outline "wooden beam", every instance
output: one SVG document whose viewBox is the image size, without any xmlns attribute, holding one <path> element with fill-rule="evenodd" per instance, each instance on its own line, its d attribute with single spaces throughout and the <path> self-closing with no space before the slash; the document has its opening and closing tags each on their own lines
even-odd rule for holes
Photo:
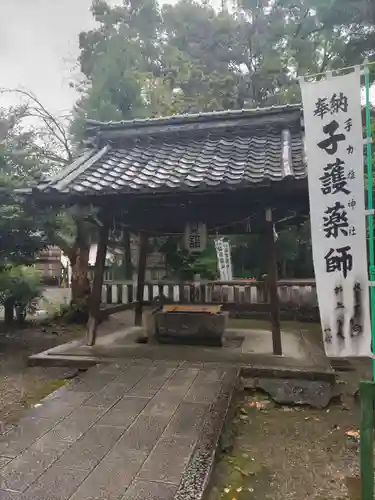
<svg viewBox="0 0 375 500">
<path fill-rule="evenodd" d="M 105 261 L 106 257 L 109 232 L 109 226 L 106 224 L 100 227 L 99 234 L 99 240 L 97 250 L 95 266 L 95 270 L 92 288 L 89 304 L 89 317 L 87 327 L 87 345 L 91 346 L 95 345 L 98 324 L 100 317 L 101 294 L 103 281 L 103 276 L 105 268 Z"/>
<path fill-rule="evenodd" d="M 148 248 L 148 234 L 142 230 L 139 235 L 139 256 L 138 263 L 137 286 L 137 291 L 136 298 L 137 304 L 135 310 L 135 326 L 141 326 L 142 324 L 143 301 L 145 278 L 146 263 Z"/>
<path fill-rule="evenodd" d="M 275 240 L 274 229 L 272 219 L 272 212 L 271 208 L 266 208 L 265 215 L 265 240 L 268 259 L 268 292 L 270 304 L 270 310 L 272 334 L 273 354 L 278 355 L 282 354 L 281 334 L 280 323 L 280 307 L 277 286 L 277 264 Z"/>
<path fill-rule="evenodd" d="M 125 279 L 128 280 L 132 280 L 133 277 L 131 257 L 131 250 L 130 233 L 125 229 L 124 228 L 123 236 L 123 240 L 124 262 L 124 269 Z"/>
</svg>

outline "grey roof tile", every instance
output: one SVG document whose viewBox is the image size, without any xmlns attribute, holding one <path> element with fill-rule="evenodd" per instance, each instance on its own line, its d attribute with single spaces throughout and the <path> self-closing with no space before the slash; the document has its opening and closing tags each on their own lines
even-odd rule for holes
<svg viewBox="0 0 375 500">
<path fill-rule="evenodd" d="M 56 178 L 42 184 L 40 189 L 47 192 L 75 193 L 81 195 L 119 193 L 165 191 L 232 188 L 266 182 L 275 182 L 283 180 L 289 174 L 297 180 L 306 178 L 304 158 L 302 131 L 297 127 L 290 131 L 291 168 L 285 169 L 283 162 L 283 142 L 280 127 L 261 130 L 244 130 L 240 128 L 216 134 L 208 133 L 197 136 L 145 136 L 110 147 L 108 144 L 100 150 L 93 150 L 91 154 L 85 152 L 83 160 L 75 160 L 76 172 L 70 166 Z"/>
</svg>

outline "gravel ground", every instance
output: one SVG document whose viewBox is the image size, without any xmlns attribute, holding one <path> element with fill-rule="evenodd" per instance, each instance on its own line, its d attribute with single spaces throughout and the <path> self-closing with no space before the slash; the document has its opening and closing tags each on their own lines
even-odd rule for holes
<svg viewBox="0 0 375 500">
<path fill-rule="evenodd" d="M 357 430 L 359 425 L 359 404 L 353 394 L 357 388 L 359 380 L 371 377 L 371 362 L 355 362 L 356 371 L 339 373 L 339 383 L 342 390 L 342 398 L 340 402 L 332 403 L 328 409 L 318 410 L 305 407 L 286 407 L 276 405 L 264 394 L 245 392 L 242 396 L 232 430 L 235 434 L 233 450 L 223 454 L 215 470 L 212 487 L 207 500 L 262 500 L 266 499 L 281 500 L 331 500 L 358 499 L 358 481 L 349 479 L 358 475 L 358 441 L 344 434 L 351 430 Z M 258 409 L 252 406 L 257 401 L 261 403 L 265 409 Z M 348 487 L 352 492 L 349 497 Z"/>
<path fill-rule="evenodd" d="M 78 371 L 59 367 L 27 367 L 27 359 L 30 354 L 37 353 L 55 346 L 84 336 L 85 328 L 81 326 L 66 326 L 55 324 L 35 323 L 21 329 L 16 329 L 6 332 L 1 329 L 5 327 L 0 324 L 0 434 L 7 430 L 11 425 L 19 419 L 25 409 L 31 406 L 47 395 L 66 383 Z M 111 333 L 131 321 L 132 317 L 114 315 L 107 321 L 100 325 L 99 334 Z"/>
<path fill-rule="evenodd" d="M 48 326 L 34 325 L 24 329 L 14 330 L 7 333 L 0 332 L 0 433 L 5 431 L 11 424 L 19 419 L 24 409 L 32 405 L 57 388 L 66 383 L 65 377 L 70 373 L 66 368 L 44 367 L 27 367 L 27 359 L 29 355 L 57 345 L 75 338 L 79 333 L 79 329 L 71 329 L 67 330 L 58 326 Z"/>
</svg>

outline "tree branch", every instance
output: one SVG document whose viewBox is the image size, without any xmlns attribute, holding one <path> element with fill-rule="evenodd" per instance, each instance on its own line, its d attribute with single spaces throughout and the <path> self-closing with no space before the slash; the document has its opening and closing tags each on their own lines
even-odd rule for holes
<svg viewBox="0 0 375 500">
<path fill-rule="evenodd" d="M 0 88 L 0 94 L 9 93 L 16 93 L 26 97 L 35 104 L 32 109 L 36 115 L 28 112 L 28 116 L 32 117 L 36 117 L 42 120 L 52 136 L 58 141 L 63 148 L 67 156 L 68 161 L 72 161 L 73 155 L 69 143 L 69 139 L 66 131 L 64 127 L 45 107 L 33 93 L 25 90 L 16 88 L 8 89 Z"/>
</svg>

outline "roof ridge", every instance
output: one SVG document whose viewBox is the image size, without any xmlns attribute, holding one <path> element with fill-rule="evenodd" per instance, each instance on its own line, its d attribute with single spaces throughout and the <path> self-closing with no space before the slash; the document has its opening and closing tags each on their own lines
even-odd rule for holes
<svg viewBox="0 0 375 500">
<path fill-rule="evenodd" d="M 128 120 L 112 121 L 102 121 L 90 119 L 85 120 L 89 130 L 120 128 L 126 128 L 148 126 L 166 124 L 172 125 L 181 123 L 204 122 L 214 121 L 222 119 L 246 118 L 282 112 L 295 111 L 303 108 L 300 104 L 287 104 L 285 105 L 275 105 L 266 107 L 246 108 L 238 110 L 229 110 L 181 114 L 158 117 L 136 118 Z"/>
</svg>

